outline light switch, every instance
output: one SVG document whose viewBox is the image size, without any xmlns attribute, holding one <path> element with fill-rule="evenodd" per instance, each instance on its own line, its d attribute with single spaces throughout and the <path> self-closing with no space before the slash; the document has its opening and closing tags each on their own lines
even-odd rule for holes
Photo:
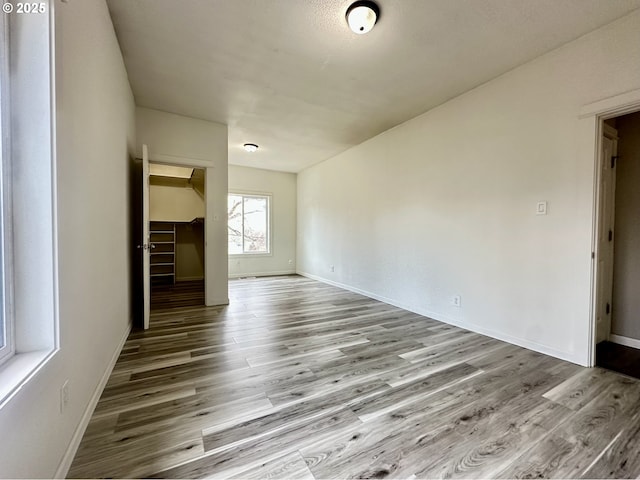
<svg viewBox="0 0 640 480">
<path fill-rule="evenodd" d="M 537 202 L 536 213 L 538 215 L 546 215 L 547 213 L 547 201 Z"/>
</svg>

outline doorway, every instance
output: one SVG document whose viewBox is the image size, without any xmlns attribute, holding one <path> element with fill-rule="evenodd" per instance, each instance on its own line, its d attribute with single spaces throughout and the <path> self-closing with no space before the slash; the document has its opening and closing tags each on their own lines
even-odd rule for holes
<svg viewBox="0 0 640 480">
<path fill-rule="evenodd" d="M 637 187 L 640 183 L 640 111 L 603 120 L 600 147 L 598 190 L 599 194 L 598 209 L 598 233 L 596 257 L 597 261 L 595 313 L 595 336 L 596 340 L 595 365 L 640 378 L 640 298 L 637 294 L 640 284 L 640 191 Z"/>
<path fill-rule="evenodd" d="M 205 221 L 205 170 L 200 168 L 150 163 L 149 177 L 150 261 L 151 311 L 156 311 L 180 307 L 201 306 L 205 305 Z"/>
</svg>

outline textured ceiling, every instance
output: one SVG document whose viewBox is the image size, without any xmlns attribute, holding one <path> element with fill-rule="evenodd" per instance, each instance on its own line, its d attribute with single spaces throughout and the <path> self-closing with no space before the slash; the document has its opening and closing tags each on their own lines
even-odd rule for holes
<svg viewBox="0 0 640 480">
<path fill-rule="evenodd" d="M 356 35 L 348 29 L 344 16 L 350 0 L 107 0 L 137 105 L 226 124 L 229 128 L 229 162 L 233 164 L 295 172 L 333 156 L 544 53 L 639 8 L 640 0 L 377 0 L 382 12 L 377 26 L 367 35 Z M 245 153 L 241 145 L 247 142 L 257 143 L 261 149 L 253 154 Z"/>
</svg>

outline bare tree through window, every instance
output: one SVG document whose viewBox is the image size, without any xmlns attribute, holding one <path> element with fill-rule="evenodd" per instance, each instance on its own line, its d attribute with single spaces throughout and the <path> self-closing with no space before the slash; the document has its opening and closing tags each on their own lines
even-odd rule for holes
<svg viewBox="0 0 640 480">
<path fill-rule="evenodd" d="M 230 194 L 228 198 L 228 224 L 229 254 L 269 253 L 269 196 Z"/>
</svg>

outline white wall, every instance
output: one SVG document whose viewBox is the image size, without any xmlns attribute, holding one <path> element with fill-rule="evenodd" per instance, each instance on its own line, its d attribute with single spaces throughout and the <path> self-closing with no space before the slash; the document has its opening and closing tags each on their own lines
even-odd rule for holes
<svg viewBox="0 0 640 480">
<path fill-rule="evenodd" d="M 578 120 L 582 106 L 640 87 L 640 11 L 636 12 L 556 50 L 312 168 L 298 174 L 298 272 L 344 286 L 424 314 L 582 364 L 589 363 L 589 343 L 595 127 L 595 120 Z M 536 202 L 548 201 L 548 216 L 536 216 Z M 453 295 L 461 295 L 462 307 L 454 307 L 449 303 Z"/>
<path fill-rule="evenodd" d="M 151 221 L 190 222 L 196 217 L 205 217 L 205 201 L 190 187 L 183 187 L 159 185 L 150 185 L 149 199 L 149 213 Z"/>
<path fill-rule="evenodd" d="M 237 255 L 229 256 L 229 277 L 289 274 L 295 273 L 296 245 L 296 174 L 229 165 L 229 192 L 238 193 L 258 193 L 271 195 L 271 255 Z"/>
<path fill-rule="evenodd" d="M 78 441 L 82 431 L 77 429 L 95 392 L 128 331 L 130 323 L 129 286 L 128 161 L 134 147 L 134 102 L 107 8 L 102 0 L 63 3 L 55 1 L 56 14 L 57 180 L 59 262 L 59 326 L 60 350 L 0 412 L 0 478 L 49 478 L 66 472 L 64 466 L 72 457 L 64 457 L 73 438 Z M 60 414 L 60 387 L 67 378 L 69 382 L 70 401 L 65 412 Z"/>
<path fill-rule="evenodd" d="M 614 280 L 612 320 L 612 334 L 640 340 L 640 275 L 640 117 L 640 112 L 619 118 L 616 124 L 619 136 L 618 147 L 618 160 L 616 170 L 615 238 L 614 251 Z"/>
<path fill-rule="evenodd" d="M 150 109 L 137 107 L 136 112 L 136 132 L 139 150 L 142 144 L 148 144 L 150 160 L 155 162 L 198 167 L 205 167 L 206 216 L 205 222 L 205 301 L 207 305 L 228 304 L 227 222 L 227 125 L 214 123 Z"/>
<path fill-rule="evenodd" d="M 176 224 L 176 246 L 175 267 L 176 281 L 200 280 L 204 279 L 204 236 L 203 225 L 199 223 L 190 224 Z"/>
</svg>

